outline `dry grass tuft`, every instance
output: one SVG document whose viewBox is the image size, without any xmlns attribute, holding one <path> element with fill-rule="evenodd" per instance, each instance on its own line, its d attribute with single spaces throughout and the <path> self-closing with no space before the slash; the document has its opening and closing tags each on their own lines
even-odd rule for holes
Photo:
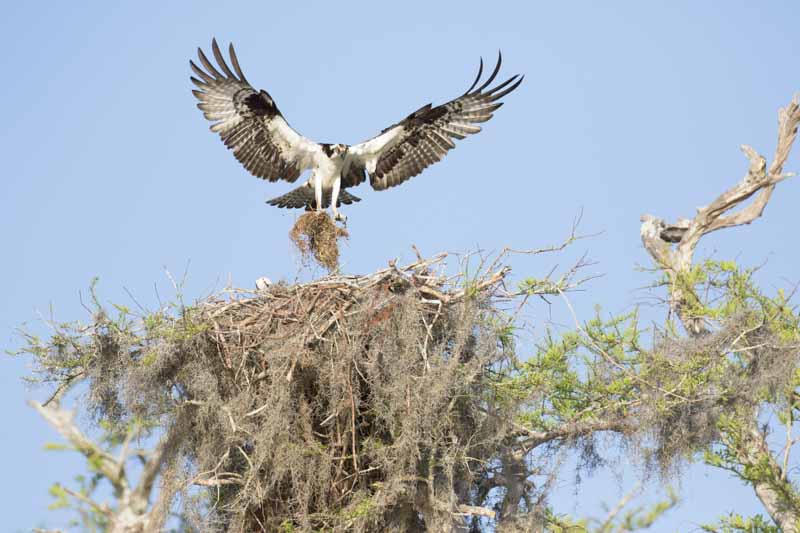
<svg viewBox="0 0 800 533">
<path fill-rule="evenodd" d="M 346 230 L 337 226 L 327 213 L 311 211 L 301 215 L 289 233 L 291 239 L 300 252 L 303 262 L 307 263 L 312 258 L 329 271 L 334 271 L 338 266 L 339 253 L 338 240 L 349 236 Z"/>
</svg>

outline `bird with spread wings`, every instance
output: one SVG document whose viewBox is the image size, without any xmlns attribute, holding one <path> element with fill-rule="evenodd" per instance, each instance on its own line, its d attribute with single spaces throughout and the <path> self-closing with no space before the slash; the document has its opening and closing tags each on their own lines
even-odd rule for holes
<svg viewBox="0 0 800 533">
<path fill-rule="evenodd" d="M 488 121 L 502 104 L 499 100 L 519 86 L 524 77 L 516 75 L 489 89 L 500 69 L 502 57 L 499 53 L 497 64 L 488 79 L 478 86 L 483 73 L 482 58 L 476 79 L 464 94 L 442 105 L 425 105 L 371 139 L 355 145 L 317 143 L 301 135 L 288 124 L 271 96 L 265 90 L 256 90 L 245 78 L 232 44 L 229 47 L 230 67 L 214 38 L 211 45 L 216 67 L 198 47 L 199 67 L 193 60 L 189 63 L 196 77 L 190 79 L 198 88 L 192 91 L 199 101 L 198 107 L 212 124 L 210 130 L 216 132 L 242 165 L 255 176 L 274 182 L 280 180 L 294 182 L 307 170 L 312 170 L 309 178 L 302 186 L 267 202 L 271 205 L 287 208 L 303 208 L 320 211 L 331 206 L 336 221 L 347 221 L 337 208 L 361 200 L 346 190 L 359 185 L 368 178 L 373 189 L 380 191 L 396 186 L 419 174 L 427 167 L 441 160 L 449 150 L 455 147 L 454 141 L 482 131 L 477 124 Z"/>
</svg>

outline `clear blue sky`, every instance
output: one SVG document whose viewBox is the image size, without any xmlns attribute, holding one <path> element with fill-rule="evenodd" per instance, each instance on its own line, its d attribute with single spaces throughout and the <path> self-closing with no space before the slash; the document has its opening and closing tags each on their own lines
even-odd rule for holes
<svg viewBox="0 0 800 533">
<path fill-rule="evenodd" d="M 605 233 L 578 246 L 598 262 L 593 271 L 607 274 L 574 300 L 580 313 L 587 317 L 596 301 L 611 313 L 631 309 L 649 278 L 635 269 L 649 262 L 638 238 L 639 216 L 645 212 L 672 218 L 688 214 L 742 177 L 747 167 L 737 145 L 748 142 L 770 157 L 774 147 L 776 112 L 800 86 L 797 2 L 690 2 L 557 2 L 130 2 L 118 7 L 112 2 L 6 2 L 0 22 L 3 117 L 0 138 L 3 172 L 0 200 L 1 281 L 0 332 L 3 348 L 18 345 L 12 329 L 53 310 L 58 320 L 86 319 L 77 296 L 98 275 L 103 299 L 128 302 L 124 287 L 147 305 L 156 306 L 154 284 L 169 295 L 163 267 L 180 274 L 190 260 L 187 296 L 198 298 L 228 281 L 249 288 L 257 277 L 293 280 L 300 271 L 286 236 L 295 214 L 263 204 L 291 186 L 265 183 L 248 175 L 209 131 L 190 93 L 188 60 L 213 37 L 235 42 L 244 71 L 255 86 L 268 89 L 293 127 L 317 141 L 354 143 L 366 139 L 428 101 L 440 102 L 462 93 L 471 82 L 480 54 L 489 59 L 502 48 L 505 73 L 526 73 L 526 81 L 481 133 L 463 142 L 442 162 L 399 188 L 381 194 L 363 187 L 355 191 L 365 201 L 346 209 L 352 238 L 344 250 L 344 268 L 353 273 L 373 271 L 392 257 L 410 258 L 412 242 L 424 252 L 542 246 L 562 239 L 577 211 L 584 208 L 584 231 Z M 55 480 L 67 481 L 84 466 L 76 456 L 41 451 L 44 443 L 58 438 L 25 404 L 26 398 L 44 398 L 46 390 L 27 390 L 19 379 L 27 372 L 24 361 L 10 360 L 0 374 L 0 446 L 5 482 L 0 485 L 1 530 L 16 531 L 43 524 L 63 526 L 65 515 L 47 513 L 47 487 Z M 764 218 L 749 227 L 712 235 L 701 252 L 764 266 L 759 277 L 768 288 L 800 281 L 796 227 L 800 183 L 791 180 L 779 186 Z M 683 479 L 681 506 L 659 524 L 658 531 L 687 531 L 725 511 L 759 512 L 754 494 L 723 474 L 692 467 Z M 573 490 L 568 470 L 555 503 L 560 511 L 597 514 L 630 488 L 634 479 L 599 475 Z M 514 262 L 515 272 L 544 275 L 555 259 Z M 549 314 L 545 307 L 530 311 L 540 332 Z M 798 157 L 793 156 L 788 170 L 798 170 Z"/>
</svg>

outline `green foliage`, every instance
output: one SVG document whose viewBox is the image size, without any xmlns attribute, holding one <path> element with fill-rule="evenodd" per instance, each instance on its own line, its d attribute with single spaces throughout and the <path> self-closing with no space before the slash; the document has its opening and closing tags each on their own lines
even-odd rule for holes
<svg viewBox="0 0 800 533">
<path fill-rule="evenodd" d="M 648 505 L 636 506 L 629 510 L 625 509 L 628 497 L 619 502 L 605 519 L 591 518 L 576 519 L 565 515 L 557 515 L 549 510 L 545 513 L 544 518 L 547 527 L 546 531 L 556 533 L 579 533 L 591 531 L 598 533 L 624 533 L 648 529 L 678 504 L 679 500 L 677 495 L 672 489 L 668 489 L 667 499 Z"/>
<path fill-rule="evenodd" d="M 376 505 L 375 501 L 368 495 L 364 494 L 362 498 L 356 498 L 353 503 L 341 510 L 340 517 L 344 523 L 352 522 L 361 518 L 365 518 L 369 517 Z"/>
<path fill-rule="evenodd" d="M 774 296 L 766 296 L 753 282 L 754 269 L 742 269 L 734 261 L 717 261 L 708 259 L 701 265 L 695 265 L 689 274 L 678 274 L 676 284 L 692 295 L 688 309 L 690 315 L 709 319 L 717 324 L 743 315 L 748 315 L 751 328 L 760 324 L 768 325 L 782 342 L 795 342 L 800 340 L 800 318 L 789 303 L 786 293 L 783 289 L 779 289 Z M 702 300 L 697 294 L 703 295 Z"/>
<path fill-rule="evenodd" d="M 102 477 L 95 475 L 88 479 L 84 476 L 78 475 L 74 480 L 79 490 L 73 491 L 66 488 L 59 483 L 54 483 L 49 489 L 49 494 L 55 500 L 47 506 L 49 510 L 66 509 L 74 509 L 79 518 L 70 522 L 73 527 L 81 527 L 81 530 L 93 533 L 106 531 L 109 525 L 107 516 L 98 508 L 88 504 L 89 499 L 96 489 Z"/>
<path fill-rule="evenodd" d="M 677 505 L 679 500 L 675 492 L 670 488 L 666 499 L 655 503 L 649 506 L 639 506 L 623 513 L 621 517 L 615 520 L 607 521 L 598 529 L 598 532 L 605 533 L 619 532 L 620 533 L 642 530 L 650 528 L 660 518 L 666 513 Z"/>
<path fill-rule="evenodd" d="M 701 459 L 711 467 L 725 469 L 750 485 L 766 484 L 778 494 L 784 507 L 800 510 L 800 496 L 774 456 L 754 440 L 759 412 L 770 411 L 781 424 L 792 426 L 800 414 L 800 364 L 797 347 L 800 342 L 800 318 L 783 290 L 768 297 L 753 283 L 754 272 L 729 261 L 707 261 L 673 280 L 689 295 L 687 313 L 703 319 L 710 333 L 694 338 L 685 337 L 668 319 L 660 326 L 643 328 L 637 311 L 609 316 L 598 309 L 592 318 L 569 331 L 548 331 L 526 357 L 519 357 L 518 326 L 506 313 L 489 311 L 479 328 L 491 332 L 493 344 L 504 357 L 482 367 L 486 374 L 476 381 L 482 412 L 506 414 L 511 424 L 505 443 L 531 445 L 526 460 L 544 471 L 556 446 L 573 447 L 594 466 L 604 464 L 594 437 L 601 432 L 614 432 L 626 453 L 666 476 L 677 463 Z M 217 334 L 202 307 L 171 303 L 159 311 L 136 314 L 128 306 L 111 304 L 109 313 L 98 301 L 92 285 L 93 319 L 89 325 L 66 323 L 53 325 L 55 333 L 48 339 L 25 334 L 26 346 L 17 353 L 34 356 L 39 381 L 64 382 L 79 374 L 89 373 L 97 383 L 114 383 L 116 368 L 123 367 L 134 376 L 158 376 L 166 368 L 172 381 L 179 378 L 179 366 L 185 364 Z M 610 522 L 566 517 L 545 506 L 541 512 L 552 531 L 582 531 L 598 524 L 601 532 L 647 529 L 677 503 L 677 497 L 671 493 L 666 501 L 618 513 Z M 128 409 L 125 415 L 99 417 L 103 445 L 112 450 L 122 445 L 126 435 L 148 436 L 164 422 L 146 410 Z M 368 522 L 381 504 L 372 496 L 392 486 L 378 477 L 324 517 L 332 523 Z M 778 531 L 767 518 L 730 515 L 715 525 L 703 526 L 708 531 Z M 334 441 L 316 442 L 311 438 L 301 444 L 287 444 L 282 451 L 303 457 L 303 465 L 332 454 Z M 362 435 L 358 458 L 388 456 L 398 448 L 386 434 Z M 527 278 L 518 285 L 522 297 L 561 290 L 547 279 Z M 100 481 L 100 457 L 90 455 L 87 469 L 95 475 L 78 481 L 80 495 L 90 495 Z M 467 270 L 459 284 L 471 305 L 480 295 L 482 277 Z M 240 351 L 245 364 L 264 361 L 264 341 L 257 338 Z M 105 415 L 112 413 L 119 387 L 93 389 Z M 61 485 L 51 487 L 55 509 L 75 504 Z M 478 375 L 463 364 L 451 367 L 453 382 L 464 383 Z M 82 522 L 98 528 L 104 519 L 89 508 L 81 507 Z M 202 385 L 228 378 L 230 367 L 223 367 L 203 377 Z M 230 412 L 216 419 L 220 409 L 206 409 L 210 421 L 226 427 L 231 424 Z M 263 366 L 278 376 L 268 383 L 274 388 L 287 382 L 287 371 Z M 441 469 L 445 459 L 432 453 L 425 456 L 428 470 Z M 237 407 L 243 413 L 253 412 L 270 402 L 261 399 L 253 405 L 243 403 Z M 274 523 L 286 532 L 294 531 L 299 522 L 290 520 Z M 354 409 L 349 402 L 329 411 L 340 417 Z M 245 386 L 260 382 L 267 371 L 257 368 Z M 355 459 L 349 448 L 335 459 L 347 465 Z M 365 362 L 346 386 L 364 379 Z M 470 468 L 490 467 L 492 462 L 471 459 Z M 314 353 L 299 368 L 330 356 Z M 449 407 L 460 405 L 467 392 L 447 400 Z M 238 431 L 251 419 L 245 414 L 233 427 Z M 284 344 L 271 345 L 270 364 Z M 208 361 L 221 365 L 220 351 L 214 351 Z M 407 408 L 412 405 L 404 389 L 398 389 Z M 61 445 L 46 445 L 49 450 L 69 449 Z M 227 343 L 244 342 L 236 333 Z M 253 401 L 249 391 L 241 402 Z M 208 363 L 196 363 L 195 373 Z M 286 360 L 295 362 L 295 351 Z M 172 402 L 171 391 L 163 397 Z M 420 358 L 414 350 L 413 364 Z"/>
<path fill-rule="evenodd" d="M 561 283 L 555 282 L 547 278 L 542 279 L 530 277 L 520 281 L 518 288 L 519 292 L 530 296 L 535 295 L 555 295 L 559 294 L 565 290 L 563 279 Z"/>
<path fill-rule="evenodd" d="M 640 530 L 649 528 L 668 511 L 677 505 L 678 499 L 674 491 L 670 490 L 667 500 L 661 501 L 654 504 L 648 508 L 644 507 L 640 507 L 627 512 L 617 525 L 606 531 L 615 531 L 624 532 Z"/>
<path fill-rule="evenodd" d="M 573 424 L 595 421 L 601 419 L 626 417 L 639 389 L 636 379 L 641 367 L 642 353 L 639 348 L 640 333 L 636 312 L 604 320 L 599 314 L 578 331 L 562 333 L 559 337 L 550 332 L 537 346 L 533 354 L 513 371 L 498 377 L 495 383 L 496 400 L 504 406 L 522 402 L 528 407 L 519 414 L 518 422 L 534 430 L 545 431 Z"/>
<path fill-rule="evenodd" d="M 732 513 L 727 516 L 722 518 L 717 524 L 701 526 L 702 530 L 713 533 L 780 533 L 781 529 L 773 524 L 771 520 L 759 514 L 752 517 L 746 518 L 736 513 Z"/>
<path fill-rule="evenodd" d="M 44 444 L 44 451 L 62 451 L 74 449 L 67 445 L 60 443 L 55 443 L 49 442 Z"/>
<path fill-rule="evenodd" d="M 53 510 L 66 508 L 70 506 L 69 496 L 65 489 L 58 483 L 54 483 L 49 489 L 49 494 L 55 499 L 48 507 L 48 509 Z"/>
<path fill-rule="evenodd" d="M 508 404 L 524 400 L 529 407 L 516 420 L 533 431 L 560 430 L 566 441 L 582 435 L 582 428 L 596 420 L 630 422 L 637 427 L 630 437 L 640 445 L 649 441 L 656 448 L 643 451 L 643 459 L 655 458 L 664 472 L 673 461 L 693 460 L 698 451 L 709 465 L 729 470 L 748 483 L 768 482 L 782 495 L 786 504 L 800 509 L 795 489 L 784 479 L 768 452 L 749 462 L 742 462 L 743 449 L 753 443 L 742 443 L 760 403 L 775 412 L 782 425 L 797 419 L 797 393 L 800 382 L 797 344 L 800 339 L 800 320 L 783 290 L 767 297 L 753 283 L 753 270 L 743 270 L 731 261 L 707 261 L 679 279 L 684 288 L 704 297 L 694 299 L 690 313 L 704 318 L 712 327 L 710 335 L 696 339 L 683 339 L 668 322 L 663 330 L 642 331 L 636 313 L 609 317 L 596 316 L 573 331 L 556 336 L 550 332 L 531 356 L 514 371 L 495 380 L 498 401 Z M 535 289 L 539 286 L 529 280 L 523 288 Z M 646 345 L 642 340 L 646 334 L 655 340 Z"/>
</svg>

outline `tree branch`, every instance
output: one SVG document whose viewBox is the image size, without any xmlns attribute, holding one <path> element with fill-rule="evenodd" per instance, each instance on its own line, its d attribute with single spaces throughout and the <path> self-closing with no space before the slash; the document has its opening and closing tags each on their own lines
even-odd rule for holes
<svg viewBox="0 0 800 533">
<path fill-rule="evenodd" d="M 666 224 L 663 220 L 650 215 L 642 215 L 640 234 L 645 248 L 656 263 L 667 275 L 670 281 L 669 294 L 670 309 L 677 315 L 690 336 L 697 336 L 707 332 L 703 317 L 691 316 L 689 309 L 698 299 L 693 287 L 682 277 L 692 271 L 694 250 L 702 237 L 716 230 L 749 224 L 761 216 L 777 184 L 792 175 L 782 171 L 795 140 L 800 119 L 800 95 L 796 95 L 787 106 L 779 110 L 777 144 L 772 163 L 768 166 L 765 158 L 748 145 L 740 147 L 749 161 L 747 173 L 740 182 L 720 195 L 707 206 L 699 208 L 695 217 L 690 220 L 684 219 L 673 225 Z M 766 444 L 763 433 L 758 428 L 754 417 L 737 447 L 732 447 L 742 465 L 766 467 L 774 475 L 747 479 L 753 484 L 755 492 L 775 522 L 785 531 L 797 532 L 797 525 L 800 521 L 800 512 L 791 505 L 791 492 L 784 491 L 789 485 L 782 470 Z M 732 214 L 726 214 L 754 196 L 753 203 Z"/>
<path fill-rule="evenodd" d="M 509 450 L 501 456 L 502 470 L 502 481 L 501 485 L 506 489 L 500 508 L 500 519 L 497 527 L 505 526 L 504 522 L 512 521 L 517 517 L 521 500 L 528 490 L 528 480 L 529 472 L 525 460 L 525 452 L 513 452 Z"/>
<path fill-rule="evenodd" d="M 60 408 L 57 403 L 51 403 L 52 406 L 45 407 L 37 401 L 30 401 L 29 404 L 52 426 L 83 455 L 95 464 L 101 474 L 109 480 L 118 496 L 129 493 L 129 485 L 124 473 L 124 468 L 112 457 L 93 442 L 77 427 L 73 420 L 73 412 Z"/>
<path fill-rule="evenodd" d="M 688 315 L 687 308 L 696 297 L 692 289 L 681 282 L 680 276 L 691 271 L 694 251 L 701 238 L 707 234 L 721 229 L 749 224 L 761 216 L 777 184 L 792 175 L 783 173 L 783 167 L 794 143 L 800 118 L 800 95 L 796 95 L 789 104 L 779 111 L 777 147 L 772 164 L 767 168 L 766 159 L 749 146 L 743 144 L 741 148 L 749 161 L 748 171 L 740 182 L 720 195 L 707 206 L 699 208 L 695 217 L 691 220 L 685 219 L 671 225 L 656 217 L 647 214 L 642 216 L 640 234 L 646 250 L 670 279 L 670 306 L 680 319 L 687 331 L 693 336 L 706 332 L 702 319 Z M 753 203 L 732 214 L 725 214 L 736 208 L 756 194 Z M 670 243 L 677 243 L 674 249 Z"/>
<path fill-rule="evenodd" d="M 612 431 L 620 433 L 624 433 L 632 428 L 630 424 L 621 420 L 599 420 L 588 422 L 579 422 L 567 423 L 557 428 L 547 431 L 536 431 L 524 429 L 528 438 L 522 441 L 521 445 L 525 448 L 530 450 L 542 444 L 556 440 L 574 439 L 597 432 L 604 431 Z"/>
<path fill-rule="evenodd" d="M 751 471 L 759 475 L 753 478 L 746 477 L 753 485 L 756 493 L 774 522 L 780 526 L 782 531 L 789 533 L 798 533 L 800 522 L 800 515 L 793 500 L 797 498 L 796 491 L 790 482 L 785 479 L 784 472 L 772 454 L 767 444 L 765 436 L 754 421 L 750 421 L 742 431 L 738 445 L 732 447 L 737 453 L 737 458 L 742 465 L 749 468 L 745 468 L 744 472 Z"/>
<path fill-rule="evenodd" d="M 113 457 L 85 435 L 73 421 L 73 412 L 60 407 L 59 400 L 64 391 L 60 388 L 58 396 L 48 401 L 51 405 L 45 406 L 35 400 L 28 403 L 71 444 L 92 463 L 93 467 L 112 484 L 117 503 L 113 510 L 106 505 L 100 505 L 80 493 L 63 488 L 68 494 L 102 512 L 110 519 L 109 533 L 126 533 L 130 531 L 143 531 L 144 524 L 152 522 L 149 502 L 156 478 L 162 472 L 164 463 L 171 453 L 177 449 L 176 432 L 170 431 L 162 437 L 155 449 L 145 460 L 141 475 L 135 488 L 131 488 L 125 469 L 126 460 L 132 456 L 143 457 L 142 452 L 134 450 L 132 454 L 129 445 L 136 429 L 131 429 L 122 446 L 119 459 Z"/>
<path fill-rule="evenodd" d="M 457 506 L 458 514 L 471 516 L 470 515 L 484 516 L 489 518 L 494 519 L 496 515 L 496 512 L 490 509 L 483 507 L 464 505 L 462 504 Z"/>
<path fill-rule="evenodd" d="M 615 519 L 635 496 L 641 491 L 641 483 L 637 483 L 637 485 L 627 494 L 621 498 L 614 508 L 611 509 L 607 515 L 602 525 L 600 526 L 599 531 L 602 532 L 610 531 Z"/>
</svg>

